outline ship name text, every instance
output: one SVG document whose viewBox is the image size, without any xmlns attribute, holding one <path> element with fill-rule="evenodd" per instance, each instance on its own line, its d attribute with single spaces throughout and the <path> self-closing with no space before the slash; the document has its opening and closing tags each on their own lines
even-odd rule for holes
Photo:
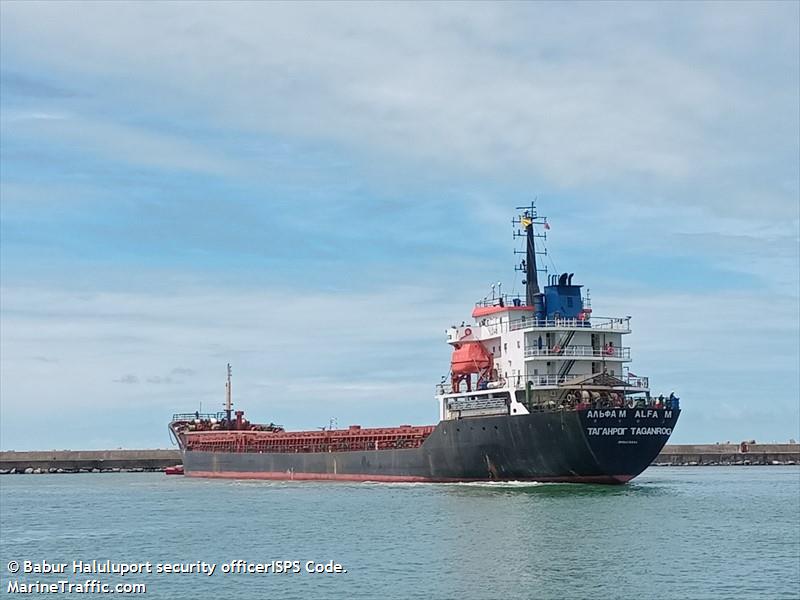
<svg viewBox="0 0 800 600">
<path fill-rule="evenodd" d="M 587 427 L 589 435 L 595 436 L 600 435 L 604 436 L 647 435 L 662 435 L 669 436 L 672 432 L 672 428 L 664 427 Z M 628 429 L 631 432 L 628 434 Z"/>
<path fill-rule="evenodd" d="M 664 410 L 662 414 L 658 410 L 652 409 L 605 409 L 601 410 L 590 410 L 586 413 L 587 418 L 595 419 L 602 418 L 626 418 L 629 412 L 633 412 L 633 417 L 638 419 L 645 418 L 663 418 L 667 419 L 672 418 L 672 410 Z"/>
</svg>

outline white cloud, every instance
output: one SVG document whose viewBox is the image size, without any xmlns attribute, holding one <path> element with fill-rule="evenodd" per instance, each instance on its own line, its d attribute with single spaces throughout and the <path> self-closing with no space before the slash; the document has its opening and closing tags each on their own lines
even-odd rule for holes
<svg viewBox="0 0 800 600">
<path fill-rule="evenodd" d="M 62 120 L 68 118 L 66 115 L 57 113 L 40 112 L 5 110 L 7 111 L 3 111 L 3 118 L 10 122 L 35 120 Z"/>
<path fill-rule="evenodd" d="M 106 121 L 95 116 L 88 118 L 77 115 L 37 113 L 9 114 L 4 111 L 2 121 L 4 135 L 14 135 L 40 140 L 43 146 L 67 147 L 72 151 L 83 151 L 135 165 L 141 165 L 165 169 L 177 169 L 214 174 L 233 174 L 238 170 L 234 163 L 222 155 L 201 147 L 182 138 L 158 132 L 144 126 L 133 126 Z"/>
<path fill-rule="evenodd" d="M 129 4 L 5 3 L 3 39 L 21 55 L 79 78 L 91 74 L 125 88 L 120 92 L 180 118 L 210 117 L 220 126 L 333 140 L 366 152 L 380 150 L 409 159 L 493 172 L 528 172 L 561 185 L 613 182 L 623 177 L 644 181 L 686 182 L 750 163 L 757 154 L 776 150 L 796 156 L 797 146 L 785 136 L 786 127 L 797 129 L 796 5 L 696 4 L 689 6 L 629 5 L 606 11 L 590 5 L 534 5 L 294 4 Z M 778 72 L 765 84 L 771 67 Z"/>
</svg>

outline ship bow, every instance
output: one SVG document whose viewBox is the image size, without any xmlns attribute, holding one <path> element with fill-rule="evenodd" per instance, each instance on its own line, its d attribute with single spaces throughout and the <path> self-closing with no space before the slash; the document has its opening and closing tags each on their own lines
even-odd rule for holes
<svg viewBox="0 0 800 600">
<path fill-rule="evenodd" d="M 601 471 L 618 483 L 624 483 L 637 476 L 654 461 L 668 440 L 674 428 L 680 413 L 680 409 L 646 408 L 625 408 L 592 409 L 581 411 L 579 416 L 589 448 Z"/>
</svg>

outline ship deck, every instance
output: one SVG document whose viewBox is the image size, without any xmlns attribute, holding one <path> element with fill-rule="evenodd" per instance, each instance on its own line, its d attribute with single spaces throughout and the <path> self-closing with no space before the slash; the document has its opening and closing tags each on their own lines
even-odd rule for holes
<svg viewBox="0 0 800 600">
<path fill-rule="evenodd" d="M 358 426 L 352 426 L 347 429 L 333 429 L 289 432 L 285 431 L 235 430 L 213 429 L 202 431 L 184 431 L 182 435 L 185 449 L 189 451 L 233 452 L 254 452 L 311 453 L 416 448 L 422 445 L 427 437 L 434 431 L 435 426 L 418 426 L 405 425 L 393 428 L 362 428 Z"/>
</svg>

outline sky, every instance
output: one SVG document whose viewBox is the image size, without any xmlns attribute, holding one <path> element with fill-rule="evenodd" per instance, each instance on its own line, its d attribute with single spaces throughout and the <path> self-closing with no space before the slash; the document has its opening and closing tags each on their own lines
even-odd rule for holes
<svg viewBox="0 0 800 600">
<path fill-rule="evenodd" d="M 554 272 L 569 271 L 590 290 L 595 315 L 632 316 L 632 372 L 650 377 L 653 393 L 676 391 L 684 409 L 671 442 L 786 441 L 800 438 L 800 2 L 586 3 L 232 3 L 16 2 L 0 2 L 0 449 L 133 448 L 169 446 L 166 424 L 173 412 L 222 409 L 226 362 L 232 362 L 234 402 L 252 419 L 297 428 L 321 427 L 335 417 L 340 426 L 436 422 L 435 385 L 450 367 L 445 328 L 468 318 L 472 307 L 499 280 L 507 292 L 521 292 L 510 223 L 515 207 L 535 199 L 549 221 L 547 266 Z"/>
</svg>

